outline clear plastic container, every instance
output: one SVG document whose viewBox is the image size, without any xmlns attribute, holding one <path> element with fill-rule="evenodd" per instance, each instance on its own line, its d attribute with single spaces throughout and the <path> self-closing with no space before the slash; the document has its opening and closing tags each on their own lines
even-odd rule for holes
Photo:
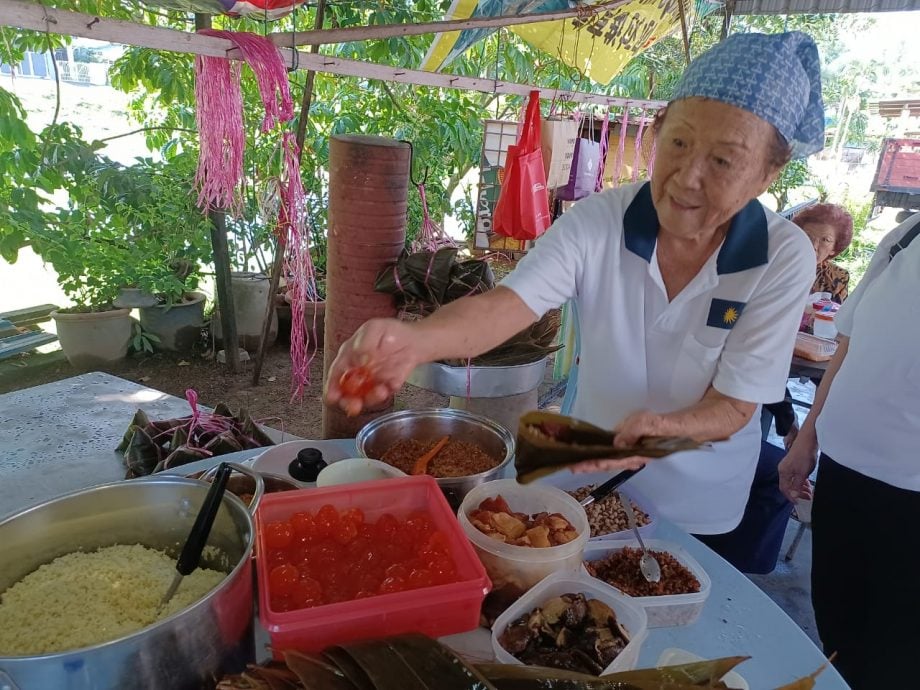
<svg viewBox="0 0 920 690">
<path fill-rule="evenodd" d="M 537 484 L 548 485 L 567 491 L 575 491 L 589 485 L 599 486 L 611 478 L 612 474 L 608 472 L 588 473 L 575 473 L 568 471 L 561 471 L 540 479 Z M 644 512 L 649 516 L 650 522 L 638 528 L 644 539 L 653 536 L 657 527 L 657 514 L 649 502 L 642 494 L 627 483 L 617 491 L 630 499 Z M 591 542 L 602 540 L 620 540 L 632 538 L 632 531 L 626 530 L 590 537 Z"/>
<path fill-rule="evenodd" d="M 648 628 L 671 627 L 693 624 L 699 617 L 711 591 L 711 581 L 707 573 L 697 561 L 679 545 L 655 539 L 643 540 L 650 551 L 663 551 L 669 553 L 690 570 L 700 583 L 700 592 L 676 595 L 637 597 L 627 597 L 644 608 L 648 615 Z M 635 540 L 612 543 L 592 543 L 586 548 L 584 558 L 585 562 L 601 560 L 608 555 L 626 547 L 640 548 Z M 608 585 L 615 589 L 615 585 Z"/>
<path fill-rule="evenodd" d="M 485 571 L 461 529 L 435 479 L 428 476 L 415 476 L 271 494 L 264 497 L 256 515 L 258 554 L 265 553 L 263 527 L 269 522 L 287 520 L 294 512 L 305 511 L 317 512 L 324 504 L 331 504 L 340 511 L 353 507 L 360 508 L 368 521 L 374 521 L 387 512 L 402 519 L 414 511 L 428 511 L 435 528 L 447 534 L 459 578 L 458 582 L 286 612 L 273 611 L 270 607 L 267 583 L 269 569 L 264 558 L 257 557 L 259 612 L 260 621 L 269 634 L 273 650 L 295 649 L 312 653 L 340 643 L 417 632 L 436 638 L 478 628 L 481 604 L 490 587 Z"/>
<path fill-rule="evenodd" d="M 834 311 L 821 311 L 814 314 L 813 331 L 813 335 L 817 337 L 832 340 L 837 337 L 837 330 L 834 321 Z"/>
<path fill-rule="evenodd" d="M 506 590 L 512 596 L 519 596 L 549 575 L 556 572 L 577 573 L 581 567 L 583 552 L 589 536 L 588 522 L 583 508 L 570 496 L 561 490 L 536 484 L 522 485 L 513 479 L 493 481 L 480 485 L 467 494 L 458 512 L 458 520 L 492 581 L 493 591 Z M 578 532 L 578 537 L 573 541 L 557 546 L 539 548 L 510 545 L 491 538 L 474 527 L 467 516 L 485 500 L 502 495 L 513 511 L 531 514 L 542 512 L 558 513 L 564 516 Z"/>
<path fill-rule="evenodd" d="M 821 362 L 830 360 L 835 353 L 838 345 L 836 341 L 822 338 L 812 335 L 799 332 L 796 336 L 794 351 L 795 355 L 808 360 Z"/>
<path fill-rule="evenodd" d="M 623 650 L 603 672 L 604 674 L 632 670 L 637 666 L 642 646 L 647 636 L 647 615 L 641 606 L 615 589 L 583 573 L 575 575 L 560 573 L 547 577 L 503 613 L 496 621 L 492 629 L 492 648 L 498 663 L 524 665 L 521 661 L 505 650 L 499 643 L 499 638 L 510 623 L 540 607 L 552 598 L 567 594 L 582 594 L 588 599 L 597 599 L 610 606 L 629 635 L 630 641 Z"/>
</svg>

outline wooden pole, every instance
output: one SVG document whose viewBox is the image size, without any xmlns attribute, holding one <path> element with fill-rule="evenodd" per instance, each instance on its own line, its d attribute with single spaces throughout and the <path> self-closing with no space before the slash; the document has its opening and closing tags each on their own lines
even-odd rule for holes
<svg viewBox="0 0 920 690">
<path fill-rule="evenodd" d="M 519 15 L 507 15 L 496 17 L 482 17 L 436 21 L 432 22 L 368 25 L 298 32 L 278 32 L 269 34 L 269 38 L 280 47 L 300 46 L 309 44 L 317 45 L 389 38 L 489 28 L 497 28 L 568 19 L 579 14 L 586 14 L 607 12 L 626 4 L 630 0 L 611 0 L 594 5 L 581 5 L 556 11 Z"/>
<path fill-rule="evenodd" d="M 226 57 L 236 47 L 228 40 L 160 27 L 150 26 L 49 7 L 23 0 L 0 0 L 0 25 L 64 35 L 78 36 L 128 45 L 179 52 Z M 428 72 L 340 58 L 324 54 L 300 52 L 296 58 L 291 48 L 280 48 L 288 66 L 317 72 L 423 86 L 527 97 L 532 90 L 538 90 L 542 99 L 555 99 L 570 102 L 619 108 L 630 107 L 657 110 L 666 104 L 662 101 L 626 99 L 600 94 L 538 87 L 493 79 Z"/>
<path fill-rule="evenodd" d="M 275 296 L 277 292 L 283 267 L 284 257 L 284 246 L 281 240 L 276 239 L 274 259 L 270 281 L 270 298 L 267 306 L 265 319 L 253 370 L 252 383 L 253 387 L 259 385 L 262 368 L 266 351 L 272 316 L 275 305 Z M 302 158 L 307 125 L 314 90 L 315 70 L 307 70 L 296 139 L 298 150 L 298 166 Z M 326 0 L 318 0 L 314 25 L 317 30 L 321 29 L 324 21 Z M 310 54 L 317 51 L 318 45 L 311 45 L 306 49 Z M 304 324 L 291 322 L 291 328 L 303 328 Z"/>
<path fill-rule="evenodd" d="M 211 241 L 215 270 L 215 280 L 217 291 L 223 344 L 226 362 L 231 373 L 237 373 L 239 369 L 239 345 L 231 282 L 230 261 L 226 230 L 225 215 L 222 210 L 209 211 Z M 211 15 L 196 12 L 195 17 L 196 30 L 211 28 Z"/>
<path fill-rule="evenodd" d="M 685 0 L 678 0 L 678 9 L 680 21 L 686 64 L 689 66 L 691 62 L 690 43 L 689 38 L 688 27 L 684 5 Z"/>
</svg>

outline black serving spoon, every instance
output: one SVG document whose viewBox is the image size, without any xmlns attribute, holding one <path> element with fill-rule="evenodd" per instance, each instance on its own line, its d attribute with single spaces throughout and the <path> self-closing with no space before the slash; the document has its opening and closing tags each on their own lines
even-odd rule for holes
<svg viewBox="0 0 920 690">
<path fill-rule="evenodd" d="M 160 603 L 158 608 L 162 610 L 174 596 L 184 577 L 199 567 L 200 560 L 222 500 L 232 469 L 227 463 L 221 463 L 213 480 L 176 564 L 176 574 L 169 588 Z"/>
<path fill-rule="evenodd" d="M 618 489 L 621 485 L 641 471 L 645 466 L 632 470 L 623 470 L 596 488 L 586 497 L 579 502 L 584 508 L 595 502 L 602 501 Z"/>
</svg>

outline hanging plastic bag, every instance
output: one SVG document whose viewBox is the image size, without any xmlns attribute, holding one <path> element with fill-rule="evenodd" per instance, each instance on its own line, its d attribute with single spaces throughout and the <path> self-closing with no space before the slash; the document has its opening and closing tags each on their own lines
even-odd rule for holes
<svg viewBox="0 0 920 690">
<path fill-rule="evenodd" d="M 495 233 L 518 240 L 533 240 L 542 234 L 551 224 L 545 173 L 540 143 L 541 123 L 538 91 L 531 91 L 521 135 L 516 145 L 509 146 L 504 167 L 504 178 L 493 216 L 493 229 Z"/>
<path fill-rule="evenodd" d="M 589 138 L 579 138 L 576 142 L 575 152 L 568 182 L 565 186 L 557 190 L 556 197 L 566 201 L 575 201 L 585 197 L 595 191 L 600 159 L 600 145 L 594 138 L 593 115 L 589 115 Z"/>
<path fill-rule="evenodd" d="M 578 138 L 580 125 L 578 120 L 569 115 L 555 113 L 556 100 L 554 99 L 551 106 L 549 115 L 542 121 L 541 130 L 541 146 L 543 154 L 543 161 L 546 174 L 546 185 L 548 189 L 554 189 L 567 184 L 571 170 L 576 142 Z"/>
</svg>

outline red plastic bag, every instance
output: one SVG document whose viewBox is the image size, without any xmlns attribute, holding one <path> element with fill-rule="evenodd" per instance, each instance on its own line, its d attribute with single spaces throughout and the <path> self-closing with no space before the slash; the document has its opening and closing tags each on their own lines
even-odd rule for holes
<svg viewBox="0 0 920 690">
<path fill-rule="evenodd" d="M 509 146 L 504 170 L 504 179 L 493 216 L 493 232 L 507 237 L 520 240 L 533 240 L 542 234 L 551 224 L 545 173 L 541 148 L 541 123 L 538 91 L 531 91 L 520 137 L 516 145 Z"/>
</svg>

